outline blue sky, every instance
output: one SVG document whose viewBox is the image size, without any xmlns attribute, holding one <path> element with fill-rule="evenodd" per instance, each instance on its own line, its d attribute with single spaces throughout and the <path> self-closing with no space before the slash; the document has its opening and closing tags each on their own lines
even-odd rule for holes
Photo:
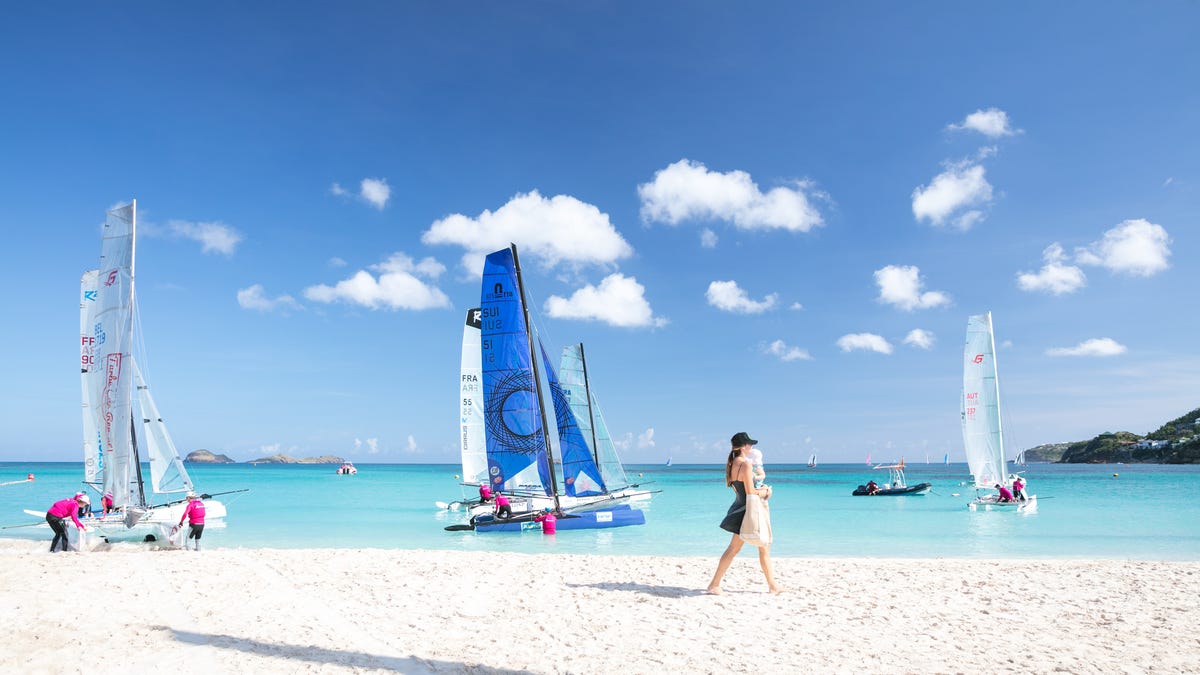
<svg viewBox="0 0 1200 675">
<path fill-rule="evenodd" d="M 77 460 L 81 441 L 77 371 L 78 276 L 96 265 L 104 210 L 135 197 L 139 208 L 137 283 L 148 380 L 180 450 L 204 448 L 243 460 L 277 452 L 389 462 L 456 461 L 458 363 L 463 312 L 478 303 L 481 255 L 514 241 L 519 246 L 537 322 L 551 350 L 582 340 L 606 419 L 629 462 L 720 462 L 733 432 L 750 431 L 770 461 L 849 461 L 962 457 L 958 408 L 966 316 L 993 311 L 1010 444 L 1023 447 L 1121 430 L 1144 433 L 1200 404 L 1194 299 L 1199 208 L 1200 7 L 1193 3 L 997 3 L 965 7 L 943 3 L 303 3 L 99 4 L 12 9 L 1 26 L 0 174 L 10 265 L 2 342 L 7 368 L 0 460 Z"/>
</svg>

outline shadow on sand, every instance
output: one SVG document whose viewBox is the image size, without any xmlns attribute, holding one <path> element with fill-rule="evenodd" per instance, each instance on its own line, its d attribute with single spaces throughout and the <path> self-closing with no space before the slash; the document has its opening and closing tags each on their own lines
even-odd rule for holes
<svg viewBox="0 0 1200 675">
<path fill-rule="evenodd" d="M 595 588 L 599 590 L 637 592 L 660 597 L 683 597 L 706 595 L 703 589 L 688 588 L 673 586 L 659 586 L 629 582 L 605 582 L 607 583 L 583 584 L 565 584 L 569 587 L 580 588 Z"/>
<path fill-rule="evenodd" d="M 350 651 L 330 649 L 309 645 L 298 645 L 274 642 L 266 642 L 223 634 L 199 633 L 175 629 L 167 626 L 153 626 L 152 629 L 170 631 L 179 643 L 240 651 L 271 657 L 353 668 L 372 669 L 384 669 L 407 674 L 460 673 L 511 675 L 528 675 L 529 671 L 497 668 L 485 665 L 469 665 L 461 662 L 405 657 L 386 656 Z"/>
</svg>

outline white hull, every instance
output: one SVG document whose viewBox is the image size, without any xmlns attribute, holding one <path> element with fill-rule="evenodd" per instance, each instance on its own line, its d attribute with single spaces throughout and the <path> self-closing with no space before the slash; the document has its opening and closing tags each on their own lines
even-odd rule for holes
<svg viewBox="0 0 1200 675">
<path fill-rule="evenodd" d="M 613 493 L 584 497 L 559 497 L 559 507 L 565 511 L 584 512 L 607 508 L 617 504 L 650 501 L 653 492 L 630 488 Z M 555 504 L 552 498 L 544 496 L 524 497 L 509 496 L 510 504 L 514 513 L 554 508 Z M 492 503 L 471 506 L 468 515 L 472 516 L 490 514 L 495 510 Z M 462 502 L 454 502 L 443 507 L 452 510 L 457 510 L 462 506 Z"/>
<path fill-rule="evenodd" d="M 1025 501 L 999 502 L 997 496 L 991 494 L 990 496 L 977 498 L 968 504 L 968 508 L 972 511 L 982 510 L 983 511 L 1015 511 L 1021 513 L 1037 513 L 1037 499 L 1036 495 L 1030 495 Z"/>
<path fill-rule="evenodd" d="M 123 512 L 81 519 L 86 531 L 79 531 L 70 520 L 67 524 L 70 545 L 73 550 L 88 550 L 102 543 L 121 542 L 154 542 L 164 546 L 174 545 L 170 542 L 171 530 L 180 522 L 186 503 L 151 508 L 133 527 L 126 527 Z M 206 514 L 205 521 L 205 530 L 225 528 L 226 507 L 219 500 L 204 500 Z M 44 523 L 32 529 L 49 530 L 49 523 Z M 44 512 L 26 510 L 28 514 L 45 516 Z"/>
</svg>

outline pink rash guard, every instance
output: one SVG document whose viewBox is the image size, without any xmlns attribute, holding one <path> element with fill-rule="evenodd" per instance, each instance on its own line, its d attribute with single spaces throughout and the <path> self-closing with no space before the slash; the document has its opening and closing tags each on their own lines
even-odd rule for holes
<svg viewBox="0 0 1200 675">
<path fill-rule="evenodd" d="M 205 508 L 201 500 L 197 499 L 189 501 L 189 502 L 181 518 L 180 527 L 185 520 L 189 520 L 191 524 L 200 525 L 204 525 L 205 515 Z"/>
<path fill-rule="evenodd" d="M 77 528 L 84 528 L 77 515 L 78 509 L 80 508 L 78 502 L 74 499 L 65 499 L 55 503 L 47 512 L 50 515 L 65 519 L 66 517 L 70 516 Z"/>
</svg>

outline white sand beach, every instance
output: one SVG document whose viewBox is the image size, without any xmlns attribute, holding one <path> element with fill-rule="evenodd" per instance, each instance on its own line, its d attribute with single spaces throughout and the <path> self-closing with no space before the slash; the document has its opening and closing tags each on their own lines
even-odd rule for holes
<svg viewBox="0 0 1200 675">
<path fill-rule="evenodd" d="M 122 550 L 47 555 L 44 542 L 0 543 L 0 620 L 6 628 L 0 671 L 30 673 L 184 672 L 625 673 L 801 673 L 1200 672 L 1200 562 L 777 559 L 776 576 L 789 592 L 769 595 L 751 551 L 744 551 L 726 577 L 722 597 L 703 593 L 720 553 L 708 558 L 628 557 L 377 550 L 212 550 L 203 552 Z"/>
</svg>

